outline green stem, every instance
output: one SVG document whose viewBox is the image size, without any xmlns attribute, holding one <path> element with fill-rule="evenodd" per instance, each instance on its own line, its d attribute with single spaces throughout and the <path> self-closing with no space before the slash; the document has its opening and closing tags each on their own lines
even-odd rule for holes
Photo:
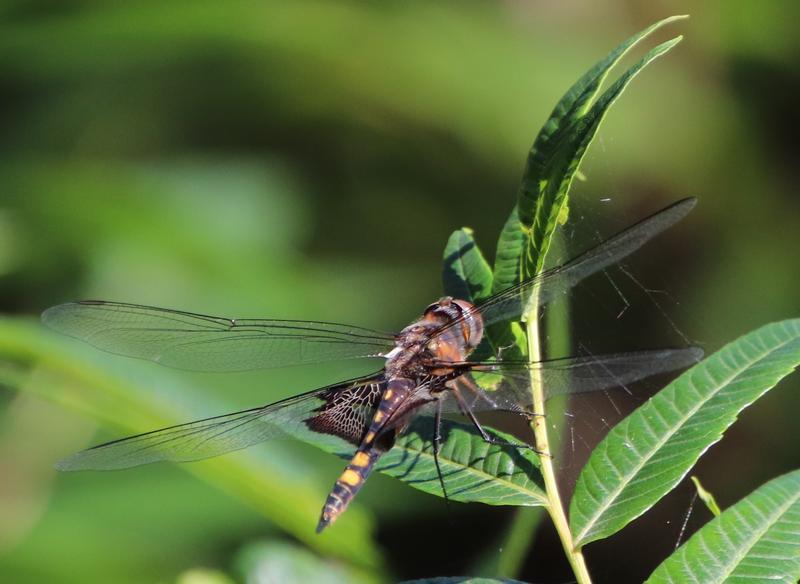
<svg viewBox="0 0 800 584">
<path fill-rule="evenodd" d="M 551 454 L 546 419 L 544 387 L 540 369 L 532 367 L 530 375 L 533 411 L 539 414 L 532 419 L 531 426 L 534 433 L 537 449 L 540 453 L 541 470 L 548 500 L 547 508 L 560 539 L 565 553 L 579 584 L 591 584 L 591 579 L 581 549 L 576 549 L 559 491 Z M 525 322 L 527 337 L 528 357 L 531 362 L 542 361 L 542 350 L 538 314 L 539 310 L 538 291 L 535 290 L 523 318 Z"/>
</svg>

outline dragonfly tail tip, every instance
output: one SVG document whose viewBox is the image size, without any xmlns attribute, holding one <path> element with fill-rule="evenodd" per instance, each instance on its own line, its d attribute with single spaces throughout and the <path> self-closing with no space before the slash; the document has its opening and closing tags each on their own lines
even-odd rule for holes
<svg viewBox="0 0 800 584">
<path fill-rule="evenodd" d="M 317 525 L 316 529 L 316 533 L 319 534 L 330 524 L 330 520 L 323 516 L 324 517 L 321 517 Z"/>
</svg>

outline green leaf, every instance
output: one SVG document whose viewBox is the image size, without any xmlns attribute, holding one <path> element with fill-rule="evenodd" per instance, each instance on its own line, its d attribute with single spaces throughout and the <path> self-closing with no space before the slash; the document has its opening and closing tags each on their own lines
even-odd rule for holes
<svg viewBox="0 0 800 584">
<path fill-rule="evenodd" d="M 697 582 L 708 583 L 783 582 L 788 584 L 797 582 L 800 577 L 800 469 L 771 480 L 706 524 L 657 568 L 646 582 L 652 584 Z"/>
<path fill-rule="evenodd" d="M 800 318 L 767 325 L 738 339 L 684 373 L 614 428 L 592 453 L 578 480 L 570 508 L 570 524 L 578 546 L 611 535 L 643 513 L 674 487 L 708 448 L 720 439 L 723 433 L 736 419 L 739 412 L 758 398 L 794 369 L 800 361 Z"/>
<path fill-rule="evenodd" d="M 453 232 L 448 240 L 444 253 L 443 284 L 445 294 L 460 299 L 475 303 L 479 302 L 491 295 L 493 274 L 489 265 L 485 259 L 474 238 L 472 229 L 462 228 Z"/>
<path fill-rule="evenodd" d="M 455 298 L 467 300 L 477 304 L 492 295 L 492 284 L 493 276 L 491 268 L 474 240 L 473 231 L 466 227 L 453 232 L 448 241 L 444 253 L 443 282 L 445 294 Z M 524 338 L 518 325 L 512 325 L 511 330 L 507 324 L 489 326 L 484 333 L 485 342 L 478 347 L 472 356 L 473 360 L 487 360 L 496 355 L 499 347 L 506 347 L 505 354 L 507 358 L 518 358 L 523 354 L 519 347 L 524 347 Z M 514 351 L 507 349 L 513 345 Z"/>
<path fill-rule="evenodd" d="M 528 218 L 524 212 L 528 205 L 523 202 L 526 195 L 530 198 L 530 189 L 523 188 L 523 196 L 520 200 L 520 223 L 531 229 L 521 267 L 521 277 L 526 278 L 543 270 L 544 259 L 551 243 L 553 234 L 565 212 L 568 192 L 574 175 L 609 108 L 618 98 L 633 78 L 645 67 L 654 60 L 668 51 L 680 41 L 681 36 L 657 46 L 647 53 L 643 58 L 624 73 L 597 101 L 585 115 L 576 120 L 565 134 L 552 158 L 547 161 L 547 174 L 542 174 L 538 183 L 539 191 L 536 197 L 530 200 L 533 207 L 532 224 L 527 223 Z"/>
<path fill-rule="evenodd" d="M 519 218 L 518 205 L 515 204 L 501 231 L 497 244 L 494 266 L 493 292 L 497 293 L 506 289 L 519 282 L 521 278 L 521 271 L 520 264 L 523 251 L 528 243 L 529 230 L 524 230 Z M 525 167 L 524 176 L 528 175 L 528 166 Z"/>
<path fill-rule="evenodd" d="M 471 426 L 443 420 L 441 430 L 444 442 L 438 455 L 448 497 L 452 500 L 464 502 L 480 502 L 492 505 L 508 505 L 539 506 L 544 505 L 546 501 L 538 466 L 538 458 L 531 450 L 493 445 L 484 441 Z M 398 439 L 394 447 L 380 459 L 377 469 L 401 480 L 413 487 L 428 493 L 443 496 L 434 462 L 431 436 L 433 432 L 432 418 L 418 418 L 411 426 L 408 432 Z M 493 437 L 504 442 L 520 442 L 514 437 L 489 428 L 484 429 Z"/>
<path fill-rule="evenodd" d="M 523 278 L 540 272 L 555 228 L 566 217 L 567 195 L 574 175 L 606 112 L 636 74 L 653 60 L 667 51 L 679 41 L 680 37 L 658 46 L 631 68 L 595 102 L 600 87 L 612 68 L 633 47 L 660 27 L 686 17 L 674 16 L 656 23 L 625 41 L 578 80 L 559 101 L 537 137 L 528 155 L 518 195 L 518 201 L 502 231 L 498 242 L 494 273 L 494 292 L 504 290 Z"/>
<path fill-rule="evenodd" d="M 696 488 L 699 497 L 705 504 L 715 517 L 721 515 L 721 510 L 713 494 L 705 489 L 698 478 L 694 476 L 690 477 Z"/>
</svg>

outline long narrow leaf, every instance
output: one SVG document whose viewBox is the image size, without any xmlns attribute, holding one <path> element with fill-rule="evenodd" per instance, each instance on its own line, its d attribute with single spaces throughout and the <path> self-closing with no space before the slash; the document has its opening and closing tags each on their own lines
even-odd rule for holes
<svg viewBox="0 0 800 584">
<path fill-rule="evenodd" d="M 674 16 L 656 23 L 626 40 L 584 74 L 562 97 L 539 133 L 528 155 L 518 195 L 518 201 L 500 235 L 495 263 L 494 292 L 504 290 L 517 282 L 524 273 L 533 274 L 541 269 L 556 219 L 562 215 L 567 193 L 573 176 L 585 151 L 600 125 L 578 127 L 577 123 L 588 113 L 608 73 L 630 49 L 662 26 L 686 17 Z M 613 103 L 612 99 L 606 101 L 600 116 Z M 617 96 L 632 77 L 617 90 Z M 527 246 L 529 256 L 524 256 Z M 581 148 L 574 145 L 583 143 Z"/>
<path fill-rule="evenodd" d="M 557 151 L 549 163 L 548 174 L 539 184 L 539 195 L 535 202 L 535 213 L 531 226 L 531 232 L 521 267 L 523 278 L 537 273 L 543 269 L 545 256 L 550 246 L 555 229 L 561 220 L 567 204 L 567 197 L 574 175 L 608 111 L 629 84 L 645 67 L 679 43 L 682 37 L 678 37 L 654 47 L 640 60 L 632 66 L 612 84 L 592 106 L 586 114 L 575 121 L 573 126 L 568 129 Z M 520 215 L 520 222 L 524 225 L 528 225 L 524 216 Z"/>
<path fill-rule="evenodd" d="M 800 577 L 800 469 L 772 480 L 761 487 L 711 521 L 696 533 L 658 567 L 647 581 L 648 584 L 686 583 L 710 584 L 719 583 L 782 582 L 788 584 L 797 582 Z"/>
<path fill-rule="evenodd" d="M 578 480 L 570 509 L 570 522 L 578 547 L 614 533 L 652 506 L 684 477 L 704 451 L 720 439 L 724 431 L 736 420 L 738 413 L 776 384 L 800 363 L 800 318 L 767 325 L 738 339 L 683 374 L 613 429 L 593 452 Z"/>
</svg>

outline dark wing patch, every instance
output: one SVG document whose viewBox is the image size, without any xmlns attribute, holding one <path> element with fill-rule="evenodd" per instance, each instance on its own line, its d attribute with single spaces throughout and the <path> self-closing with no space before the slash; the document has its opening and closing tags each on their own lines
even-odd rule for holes
<svg viewBox="0 0 800 584">
<path fill-rule="evenodd" d="M 367 430 L 385 389 L 385 379 L 381 376 L 354 381 L 350 386 L 333 386 L 319 396 L 325 403 L 317 409 L 316 415 L 305 420 L 305 424 L 310 430 L 320 433 L 337 436 L 355 445 L 360 444 Z"/>
</svg>

